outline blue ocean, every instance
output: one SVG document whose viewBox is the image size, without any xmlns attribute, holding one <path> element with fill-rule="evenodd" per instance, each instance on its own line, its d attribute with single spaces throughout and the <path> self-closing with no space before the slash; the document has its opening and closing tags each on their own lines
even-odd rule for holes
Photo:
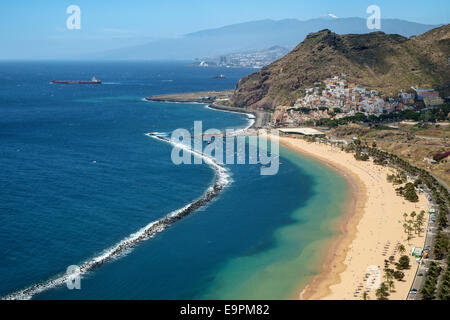
<svg viewBox="0 0 450 320">
<path fill-rule="evenodd" d="M 195 121 L 203 121 L 204 129 L 244 128 L 250 123 L 246 115 L 212 110 L 201 104 L 147 102 L 144 98 L 151 95 L 212 90 L 233 89 L 240 78 L 255 70 L 248 69 L 196 68 L 185 62 L 0 62 L 0 297 L 37 284 L 65 273 L 68 266 L 81 264 L 149 224 L 201 197 L 214 181 L 216 173 L 207 165 L 174 165 L 170 158 L 172 147 L 145 135 L 150 132 L 169 133 L 178 128 L 192 129 Z M 32 299 L 281 299 L 292 298 L 309 280 L 320 272 L 327 244 L 338 233 L 334 223 L 342 214 L 348 191 L 345 179 L 322 164 L 282 149 L 280 172 L 273 176 L 261 176 L 258 165 L 227 165 L 232 181 L 212 202 L 151 238 L 136 245 L 113 260 L 83 275 L 80 290 L 69 290 L 64 284 L 34 295 Z M 50 80 L 87 80 L 95 76 L 103 81 L 103 85 L 51 85 Z M 226 74 L 226 79 L 212 79 L 216 74 Z"/>
</svg>

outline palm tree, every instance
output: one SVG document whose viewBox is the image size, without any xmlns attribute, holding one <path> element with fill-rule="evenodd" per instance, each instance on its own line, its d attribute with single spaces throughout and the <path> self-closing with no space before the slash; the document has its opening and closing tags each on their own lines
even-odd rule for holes
<svg viewBox="0 0 450 320">
<path fill-rule="evenodd" d="M 388 294 L 388 289 L 385 283 L 382 283 L 379 289 L 376 290 L 376 295 L 379 300 L 385 300 L 387 298 Z"/>
<path fill-rule="evenodd" d="M 416 225 L 417 225 L 418 233 L 419 238 L 420 236 L 420 232 L 422 231 L 423 221 L 418 219 Z"/>
<path fill-rule="evenodd" d="M 407 233 L 408 226 L 406 223 L 404 224 L 403 225 L 405 233 Z"/>
<path fill-rule="evenodd" d="M 407 229 L 409 237 L 410 236 L 412 236 L 412 231 L 414 230 L 412 226 L 410 225 L 408 225 Z"/>
<path fill-rule="evenodd" d="M 376 290 L 376 296 L 379 300 L 383 300 L 385 296 L 385 295 L 381 288 L 380 288 Z"/>
<path fill-rule="evenodd" d="M 423 226 L 424 220 L 425 211 L 422 211 L 418 216 L 416 220 L 416 221 L 420 228 Z"/>
<path fill-rule="evenodd" d="M 414 222 L 414 219 L 417 215 L 415 211 L 413 211 L 410 216 L 411 216 L 413 220 Z"/>
<path fill-rule="evenodd" d="M 410 239 L 411 241 L 413 239 L 412 235 L 408 235 L 407 241 L 409 245 L 410 243 Z"/>
<path fill-rule="evenodd" d="M 404 254 L 406 252 L 406 248 L 405 247 L 403 244 L 399 244 L 397 250 L 398 248 L 398 250 L 400 254 Z"/>
<path fill-rule="evenodd" d="M 388 283 L 388 285 L 390 292 L 393 292 L 393 289 L 395 289 L 395 284 L 393 280 L 389 280 Z"/>
<path fill-rule="evenodd" d="M 426 213 L 424 210 L 422 210 L 419 215 L 419 217 L 421 217 L 423 219 Z"/>
<path fill-rule="evenodd" d="M 368 294 L 367 291 L 364 291 L 363 294 L 362 298 L 363 296 L 363 300 L 369 300 L 370 299 Z"/>
<path fill-rule="evenodd" d="M 391 271 L 389 270 L 385 270 L 385 274 L 384 277 L 388 283 L 390 281 L 393 279 L 393 275 Z"/>
<path fill-rule="evenodd" d="M 407 213 L 406 213 L 403 214 L 405 221 L 406 223 L 408 215 Z"/>
<path fill-rule="evenodd" d="M 423 216 L 419 215 L 416 220 L 417 223 L 423 224 L 423 218 L 424 220 Z"/>
</svg>

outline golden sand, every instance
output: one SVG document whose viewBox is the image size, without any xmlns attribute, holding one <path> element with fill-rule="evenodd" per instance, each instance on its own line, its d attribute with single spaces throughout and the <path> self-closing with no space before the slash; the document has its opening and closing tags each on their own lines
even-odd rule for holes
<svg viewBox="0 0 450 320">
<path fill-rule="evenodd" d="M 323 144 L 307 142 L 303 140 L 284 137 L 280 137 L 280 144 L 291 150 L 314 158 L 321 161 L 341 173 L 348 181 L 352 189 L 352 202 L 349 206 L 348 212 L 342 220 L 341 235 L 334 241 L 323 266 L 323 272 L 312 281 L 303 292 L 298 292 L 300 299 L 321 300 L 361 300 L 363 292 L 367 291 L 370 299 L 376 299 L 375 292 L 365 278 L 368 268 L 375 266 L 380 268 L 383 275 L 384 261 L 391 256 L 395 256 L 397 262 L 401 255 L 397 251 L 398 244 L 403 244 L 406 248 L 406 254 L 411 257 L 411 269 L 404 271 L 405 279 L 401 282 L 395 280 L 395 290 L 390 293 L 390 300 L 402 300 L 406 299 L 417 271 L 418 265 L 410 254 L 412 248 L 417 247 L 423 248 L 425 240 L 425 232 L 408 242 L 403 226 L 405 222 L 404 213 L 410 213 L 414 211 L 418 214 L 423 210 L 427 211 L 430 207 L 426 197 L 422 194 L 418 203 L 411 203 L 396 194 L 394 186 L 386 181 L 387 175 L 393 173 L 392 169 L 376 165 L 370 161 L 364 162 L 357 161 L 352 154 L 345 153 L 338 148 Z M 424 230 L 428 229 L 426 224 Z"/>
</svg>

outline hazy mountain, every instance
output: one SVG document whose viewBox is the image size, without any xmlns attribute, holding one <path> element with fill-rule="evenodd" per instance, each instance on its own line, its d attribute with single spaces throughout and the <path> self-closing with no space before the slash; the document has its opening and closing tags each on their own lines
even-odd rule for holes
<svg viewBox="0 0 450 320">
<path fill-rule="evenodd" d="M 125 48 L 97 54 L 95 58 L 124 59 L 192 59 L 204 57 L 221 55 L 235 52 L 264 49 L 277 45 L 287 47 L 293 47 L 304 39 L 306 35 L 317 30 L 328 29 L 340 34 L 352 33 L 357 34 L 370 32 L 366 25 L 366 19 L 360 18 L 334 18 L 330 16 L 304 21 L 293 19 L 287 19 L 278 21 L 270 20 L 264 20 L 231 25 L 219 28 L 206 30 L 188 34 L 177 38 L 154 41 L 144 45 Z M 394 19 L 384 19 L 382 23 L 382 31 L 389 34 L 399 34 L 406 37 L 421 34 L 438 26 L 428 25 Z"/>
<path fill-rule="evenodd" d="M 446 25 L 427 32 L 417 37 L 409 38 L 398 35 L 391 35 L 380 32 L 364 34 L 353 34 L 339 35 L 328 30 L 324 30 L 309 34 L 306 39 L 285 57 L 240 80 L 233 96 L 233 101 L 236 106 L 255 108 L 260 107 L 273 108 L 281 104 L 291 104 L 304 93 L 305 88 L 312 87 L 314 83 L 336 75 L 346 74 L 349 81 L 371 89 L 376 89 L 385 94 L 394 95 L 402 89 L 408 89 L 412 86 L 449 88 L 450 82 L 450 25 Z"/>
</svg>

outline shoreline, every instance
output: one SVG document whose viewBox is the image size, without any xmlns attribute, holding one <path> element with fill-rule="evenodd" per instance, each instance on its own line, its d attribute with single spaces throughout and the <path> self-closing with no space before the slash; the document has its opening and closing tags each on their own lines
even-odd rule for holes
<svg viewBox="0 0 450 320">
<path fill-rule="evenodd" d="M 232 95 L 232 91 L 228 90 L 224 91 L 210 91 L 186 93 L 174 94 L 160 95 L 152 96 L 144 98 L 146 101 L 174 103 L 198 103 L 207 105 L 208 108 L 220 111 L 238 113 L 249 115 L 253 115 L 254 119 L 253 124 L 245 129 L 256 129 L 264 127 L 267 123 L 267 117 L 265 112 L 245 109 L 220 104 L 217 100 L 218 97 L 223 97 L 228 98 Z"/>
<path fill-rule="evenodd" d="M 134 233 L 130 235 L 114 245 L 106 249 L 99 255 L 84 261 L 77 272 L 80 276 L 92 271 L 113 260 L 120 257 L 123 252 L 132 248 L 142 242 L 154 237 L 175 223 L 183 219 L 207 204 L 220 195 L 224 188 L 230 184 L 228 172 L 226 168 L 216 162 L 214 159 L 204 155 L 199 155 L 204 159 L 205 163 L 215 171 L 215 177 L 213 185 L 208 187 L 202 196 L 183 207 L 173 211 L 158 220 L 151 222 Z M 49 279 L 39 281 L 23 289 L 17 290 L 4 296 L 0 296 L 0 300 L 30 300 L 36 295 L 41 293 L 58 287 L 64 285 L 70 276 L 66 274 L 59 274 Z M 241 113 L 248 115 L 254 114 L 243 110 L 233 111 L 225 109 L 213 108 L 208 103 L 195 101 L 155 100 L 148 98 L 142 100 L 149 101 L 167 102 L 178 103 L 199 103 L 217 111 Z M 172 144 L 171 141 L 154 133 L 147 133 L 146 136 L 153 138 L 166 143 Z M 252 124 L 241 130 L 247 130 L 255 125 L 255 120 L 249 118 Z M 198 153 L 194 150 L 184 149 L 192 153 Z"/>
<path fill-rule="evenodd" d="M 342 216 L 333 222 L 336 235 L 327 240 L 324 251 L 324 257 L 321 264 L 321 271 L 308 282 L 306 286 L 302 284 L 301 290 L 292 295 L 293 299 L 312 300 L 362 300 L 361 291 L 363 287 L 363 276 L 367 274 L 367 266 L 377 266 L 381 271 L 385 261 L 392 254 L 398 259 L 397 252 L 372 255 L 385 242 L 385 248 L 402 243 L 407 249 L 406 256 L 410 249 L 416 246 L 423 247 L 425 241 L 426 233 L 421 237 L 415 238 L 412 245 L 404 243 L 402 227 L 394 226 L 395 220 L 402 221 L 401 215 L 405 212 L 427 210 L 428 203 L 424 195 L 420 196 L 420 210 L 415 203 L 406 203 L 403 197 L 396 195 L 394 186 L 386 182 L 386 175 L 392 173 L 393 169 L 374 165 L 372 161 L 360 162 L 355 159 L 352 153 L 348 154 L 335 147 L 317 143 L 309 143 L 303 140 L 280 137 L 280 145 L 294 152 L 311 158 L 324 164 L 345 178 L 350 188 L 350 193 L 342 208 Z M 399 289 L 391 293 L 390 300 L 406 300 L 419 266 L 412 261 L 410 270 L 405 270 L 405 280 L 397 283 Z M 210 104 L 203 102 L 209 108 L 219 111 L 249 114 L 248 111 L 215 104 Z M 365 239 L 367 234 L 383 235 L 385 231 L 384 227 L 395 230 L 390 234 L 374 240 Z M 366 287 L 371 299 L 375 298 L 375 291 Z M 392 207 L 398 208 L 387 213 L 383 209 Z M 260 127 L 255 122 L 251 127 L 256 128 Z M 352 295 L 352 287 L 356 290 Z M 385 198 L 385 193 L 390 196 Z M 379 222 L 378 229 L 375 225 Z"/>
<path fill-rule="evenodd" d="M 401 226 L 395 225 L 396 220 L 401 221 L 403 212 L 421 211 L 416 206 L 422 206 L 424 210 L 428 203 L 423 195 L 419 204 L 406 203 L 403 198 L 396 195 L 393 186 L 386 182 L 386 173 L 392 169 L 377 166 L 371 162 L 361 163 L 354 159 L 352 154 L 347 154 L 339 149 L 328 145 L 307 142 L 302 140 L 280 137 L 280 145 L 302 155 L 307 156 L 323 163 L 343 176 L 349 185 L 350 193 L 348 201 L 343 208 L 344 212 L 341 218 L 336 221 L 337 235 L 328 241 L 325 256 L 322 263 L 320 273 L 313 278 L 300 292 L 295 293 L 294 299 L 315 300 L 361 300 L 360 294 L 353 294 L 352 288 L 358 288 L 364 281 L 363 277 L 368 266 L 373 265 L 383 268 L 383 261 L 391 255 L 376 252 L 383 242 L 396 245 L 396 241 L 400 242 L 406 246 L 408 250 L 412 247 L 423 245 L 425 240 L 425 235 L 413 239 L 411 245 L 406 245 Z M 412 261 L 410 270 L 405 271 L 406 276 L 404 282 L 395 282 L 399 289 L 391 294 L 391 300 L 406 300 L 418 266 Z M 403 209 L 383 211 L 384 205 L 388 208 L 393 207 Z M 368 292 L 371 299 L 375 299 L 375 291 Z M 379 236 L 384 232 L 387 236 Z M 381 194 L 384 201 L 380 201 Z"/>
<path fill-rule="evenodd" d="M 307 300 L 319 300 L 330 293 L 329 287 L 339 281 L 339 274 L 345 271 L 346 268 L 344 263 L 346 250 L 353 240 L 357 230 L 357 226 L 363 215 L 363 209 L 366 202 L 366 189 L 364 184 L 359 177 L 345 167 L 330 162 L 316 154 L 294 147 L 290 145 L 280 138 L 280 145 L 294 152 L 308 157 L 320 162 L 340 174 L 347 182 L 350 188 L 349 196 L 347 198 L 348 203 L 343 206 L 343 214 L 338 220 L 334 222 L 334 229 L 339 230 L 339 234 L 328 240 L 325 251 L 325 256 L 322 263 L 322 272 L 313 279 L 301 292 L 299 296 L 295 296 L 294 299 Z M 319 287 L 323 287 L 324 292 L 320 292 Z"/>
<path fill-rule="evenodd" d="M 258 115 L 256 112 L 248 111 L 237 108 L 220 105 L 216 103 L 211 103 L 213 104 L 207 104 L 207 106 L 206 107 L 215 111 L 228 112 L 233 113 L 244 114 L 248 116 L 248 120 L 252 123 L 251 124 L 243 129 L 240 130 L 243 131 L 250 129 L 254 129 L 258 127 L 258 124 L 257 124 L 259 120 Z M 253 118 L 249 117 L 252 116 Z"/>
<path fill-rule="evenodd" d="M 112 246 L 108 247 L 99 254 L 81 264 L 75 274 L 81 276 L 96 269 L 109 262 L 121 257 L 123 253 L 133 249 L 138 244 L 154 237 L 174 224 L 190 215 L 206 205 L 220 195 L 224 189 L 231 183 L 227 169 L 208 156 L 199 153 L 184 146 L 180 145 L 186 151 L 202 157 L 206 164 L 215 171 L 215 176 L 213 184 L 206 189 L 202 196 L 182 207 L 167 214 L 161 218 L 149 223 Z M 0 295 L 0 300 L 29 300 L 36 295 L 63 285 L 69 281 L 74 274 L 58 274 L 48 280 L 37 282 L 23 289 L 13 292 L 2 297 Z M 170 140 L 153 133 L 147 133 L 146 136 L 156 139 L 165 143 L 173 144 Z"/>
<path fill-rule="evenodd" d="M 173 94 L 157 95 L 147 97 L 144 99 L 148 101 L 163 102 L 169 102 L 192 103 L 210 103 L 215 101 L 219 97 L 228 98 L 232 95 L 233 91 L 231 90 L 225 90 L 221 91 L 210 91 L 194 92 Z"/>
</svg>

